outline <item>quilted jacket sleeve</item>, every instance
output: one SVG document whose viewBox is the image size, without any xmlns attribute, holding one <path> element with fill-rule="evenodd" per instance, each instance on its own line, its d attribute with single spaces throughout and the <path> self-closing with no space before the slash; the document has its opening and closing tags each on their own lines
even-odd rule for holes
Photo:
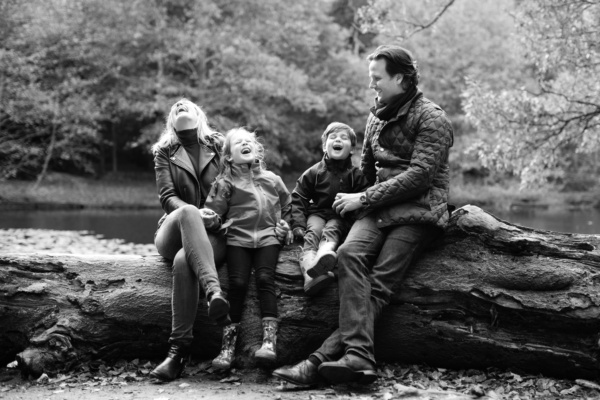
<svg viewBox="0 0 600 400">
<path fill-rule="evenodd" d="M 180 198 L 176 190 L 172 175 L 171 174 L 168 152 L 168 148 L 161 148 L 155 153 L 154 158 L 155 170 L 157 187 L 159 200 L 161 204 L 162 209 L 168 214 L 180 207 L 188 204 Z"/>
<path fill-rule="evenodd" d="M 314 181 L 315 177 L 311 168 L 303 173 L 296 183 L 296 185 L 292 193 L 292 229 L 299 227 L 306 229 L 308 209 L 309 209 L 310 201 L 313 195 L 313 189 L 315 185 Z"/>
<path fill-rule="evenodd" d="M 452 127 L 444 112 L 436 107 L 428 107 L 422 114 L 419 121 L 412 155 L 409 167 L 403 172 L 366 190 L 371 209 L 394 203 L 398 203 L 417 196 L 428 190 L 439 166 L 447 160 L 449 148 L 452 142 Z"/>
</svg>

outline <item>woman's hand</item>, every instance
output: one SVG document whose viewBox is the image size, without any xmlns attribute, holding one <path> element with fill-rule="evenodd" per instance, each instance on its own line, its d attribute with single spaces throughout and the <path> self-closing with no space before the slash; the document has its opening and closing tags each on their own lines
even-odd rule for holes
<svg viewBox="0 0 600 400">
<path fill-rule="evenodd" d="M 218 215 L 212 210 L 207 208 L 198 209 L 202 218 L 204 225 L 207 230 L 217 230 L 220 226 L 220 219 Z"/>
<path fill-rule="evenodd" d="M 332 207 L 335 212 L 343 217 L 344 217 L 346 213 L 354 211 L 359 209 L 363 207 L 362 203 L 360 202 L 360 198 L 363 193 L 338 193 Z"/>
<path fill-rule="evenodd" d="M 289 226 L 286 221 L 282 220 L 281 219 L 277 225 L 276 224 L 275 230 L 276 236 L 280 242 L 285 245 L 290 245 L 293 241 L 293 234 Z"/>
</svg>

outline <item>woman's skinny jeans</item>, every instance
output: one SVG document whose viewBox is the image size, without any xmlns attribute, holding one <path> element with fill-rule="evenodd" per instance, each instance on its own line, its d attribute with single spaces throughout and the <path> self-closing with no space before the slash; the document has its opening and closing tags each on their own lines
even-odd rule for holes
<svg viewBox="0 0 600 400">
<path fill-rule="evenodd" d="M 184 345 L 190 345 L 193 338 L 193 327 L 197 312 L 200 292 L 200 284 L 208 299 L 213 293 L 221 291 L 216 268 L 216 261 L 223 261 L 225 238 L 207 233 L 198 209 L 192 205 L 186 205 L 170 213 L 159 228 L 155 236 L 155 244 L 160 255 L 173 261 L 172 270 L 173 279 L 172 294 L 172 331 L 168 343 L 178 343 Z"/>
</svg>

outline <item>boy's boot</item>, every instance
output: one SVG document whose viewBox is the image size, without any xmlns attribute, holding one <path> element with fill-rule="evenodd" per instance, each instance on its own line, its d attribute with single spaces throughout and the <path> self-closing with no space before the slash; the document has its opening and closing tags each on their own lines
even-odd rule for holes
<svg viewBox="0 0 600 400">
<path fill-rule="evenodd" d="M 255 358 L 261 361 L 267 361 L 271 362 L 276 360 L 276 343 L 277 339 L 278 319 L 270 317 L 266 317 L 262 319 L 263 335 L 263 340 L 261 348 L 255 352 Z"/>
<path fill-rule="evenodd" d="M 320 275 L 326 275 L 329 271 L 333 270 L 336 264 L 337 259 L 337 255 L 335 251 L 334 251 L 337 247 L 338 243 L 331 241 L 323 241 L 319 243 L 319 248 L 317 252 L 315 257 L 313 266 L 307 270 L 308 275 L 314 278 L 318 277 Z"/>
<path fill-rule="evenodd" d="M 304 290 L 307 295 L 312 296 L 316 295 L 318 293 L 323 289 L 329 286 L 335 279 L 333 273 L 321 275 L 313 279 L 307 274 L 307 270 L 313 265 L 316 254 L 316 252 L 312 250 L 304 252 L 300 260 L 300 266 L 304 279 Z"/>
<path fill-rule="evenodd" d="M 221 350 L 219 354 L 212 362 L 213 368 L 218 369 L 230 369 L 234 356 L 235 349 L 239 328 L 239 323 L 235 323 L 226 326 L 223 328 L 223 332 L 222 345 Z"/>
</svg>

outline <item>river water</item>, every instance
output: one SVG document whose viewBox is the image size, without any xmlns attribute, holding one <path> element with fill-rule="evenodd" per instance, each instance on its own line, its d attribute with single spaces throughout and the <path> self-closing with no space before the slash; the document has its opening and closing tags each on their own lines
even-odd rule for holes
<svg viewBox="0 0 600 400">
<path fill-rule="evenodd" d="M 29 228 L 67 230 L 82 230 L 91 231 L 102 235 L 107 238 L 121 238 L 127 242 L 147 244 L 152 243 L 157 222 L 163 213 L 161 209 L 137 210 L 97 210 L 86 209 L 82 210 L 51 211 L 47 210 L 0 212 L 0 229 L 15 228 Z M 533 228 L 552 231 L 591 234 L 600 234 L 600 210 L 594 209 L 581 211 L 532 209 L 513 210 L 509 212 L 490 212 L 497 217 L 512 223 Z"/>
</svg>

